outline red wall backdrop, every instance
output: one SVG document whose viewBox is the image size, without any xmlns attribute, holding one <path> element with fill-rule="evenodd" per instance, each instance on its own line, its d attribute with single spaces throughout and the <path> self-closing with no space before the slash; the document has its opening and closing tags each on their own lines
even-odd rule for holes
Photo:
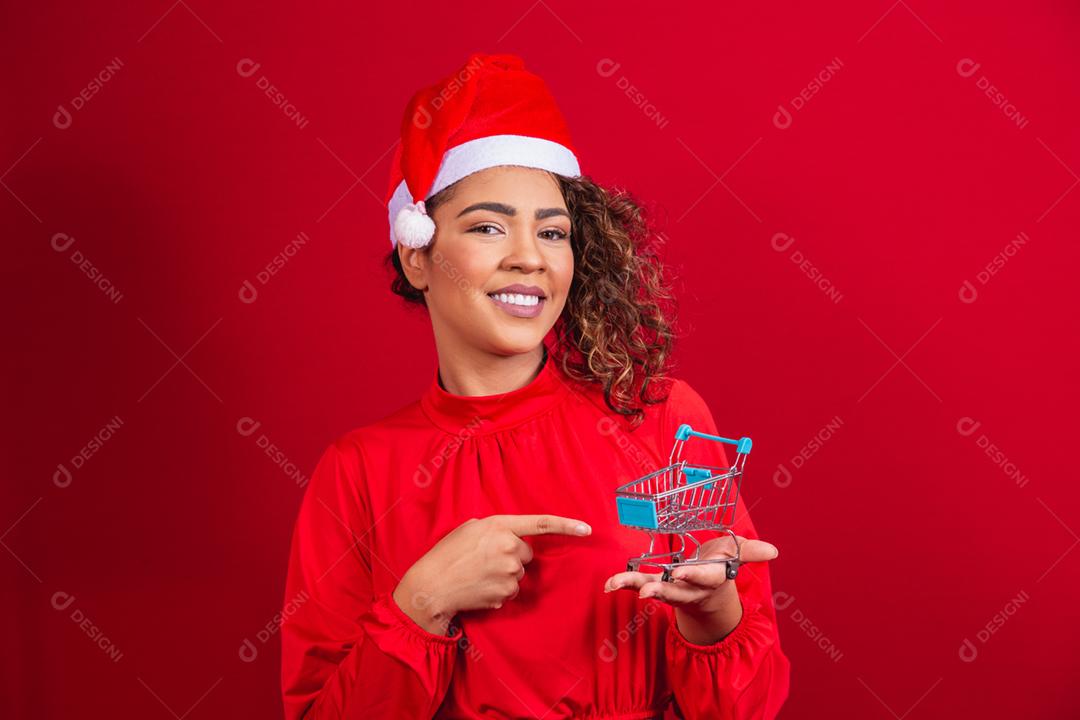
<svg viewBox="0 0 1080 720">
<path fill-rule="evenodd" d="M 783 549 L 773 568 L 784 646 L 794 665 L 787 717 L 932 718 L 1075 717 L 1080 711 L 1077 671 L 1080 516 L 1075 461 L 1080 152 L 1076 5 L 1048 0 L 996 8 L 980 3 L 731 4 L 727 6 L 576 4 L 559 0 L 362 8 L 343 4 L 165 2 L 6 7 L 3 33 L 5 118 L 2 149 L 6 333 L 4 495 L 0 508 L 1 714 L 5 717 L 279 717 L 277 625 L 292 520 L 315 459 L 335 436 L 414 400 L 429 382 L 434 356 L 427 317 L 403 311 L 379 262 L 389 247 L 382 197 L 402 107 L 413 90 L 456 68 L 474 50 L 517 53 L 548 81 L 569 119 L 586 170 L 600 181 L 630 188 L 654 210 L 678 274 L 688 328 L 677 370 L 709 400 L 720 427 L 755 438 L 745 490 L 761 533 Z"/>
</svg>

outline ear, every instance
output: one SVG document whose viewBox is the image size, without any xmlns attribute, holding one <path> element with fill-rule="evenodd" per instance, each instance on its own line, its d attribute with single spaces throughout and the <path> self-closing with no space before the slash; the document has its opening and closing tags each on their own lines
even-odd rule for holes
<svg viewBox="0 0 1080 720">
<path fill-rule="evenodd" d="M 428 285 L 429 258 L 427 251 L 428 247 L 414 248 L 398 243 L 396 248 L 403 271 L 410 284 L 416 289 L 422 292 L 426 292 Z"/>
</svg>

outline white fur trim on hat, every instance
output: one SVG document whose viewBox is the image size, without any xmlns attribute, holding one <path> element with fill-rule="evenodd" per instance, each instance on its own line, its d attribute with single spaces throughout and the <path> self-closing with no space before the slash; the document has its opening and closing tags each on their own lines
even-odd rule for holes
<svg viewBox="0 0 1080 720">
<path fill-rule="evenodd" d="M 470 174 L 495 166 L 513 165 L 546 170 L 567 177 L 580 177 L 580 168 L 576 156 L 566 147 L 553 141 L 534 137 L 508 134 L 484 137 L 463 143 L 446 151 L 428 197 Z M 393 245 L 398 240 L 411 247 L 420 247 L 429 243 L 434 231 L 434 223 L 424 212 L 415 213 L 416 207 L 403 216 L 402 211 L 414 203 L 405 182 L 401 181 L 389 202 L 390 238 Z M 424 238 L 421 232 L 421 224 L 430 222 L 430 234 L 418 245 L 411 245 L 398 230 L 398 220 L 403 222 L 402 231 L 410 233 L 409 239 L 414 242 Z"/>
</svg>

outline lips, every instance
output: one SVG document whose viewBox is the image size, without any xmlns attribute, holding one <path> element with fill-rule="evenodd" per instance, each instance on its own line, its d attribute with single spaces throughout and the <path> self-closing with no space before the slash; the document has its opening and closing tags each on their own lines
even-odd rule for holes
<svg viewBox="0 0 1080 720">
<path fill-rule="evenodd" d="M 540 287 L 515 283 L 489 292 L 488 295 L 498 295 L 502 294 L 511 295 L 520 295 L 533 296 L 546 299 L 546 295 Z"/>
<path fill-rule="evenodd" d="M 541 313 L 546 302 L 544 298 L 532 295 L 512 294 L 499 293 L 489 296 L 494 304 L 511 316 L 522 318 L 532 318 L 537 316 Z"/>
<path fill-rule="evenodd" d="M 511 316 L 522 318 L 532 318 L 537 316 L 542 312 L 547 296 L 540 287 L 520 284 L 512 284 L 488 293 L 495 305 Z"/>
<path fill-rule="evenodd" d="M 504 303 L 512 304 L 520 306 L 529 307 L 536 305 L 544 299 L 536 295 L 508 293 L 496 293 L 489 296 Z"/>
</svg>

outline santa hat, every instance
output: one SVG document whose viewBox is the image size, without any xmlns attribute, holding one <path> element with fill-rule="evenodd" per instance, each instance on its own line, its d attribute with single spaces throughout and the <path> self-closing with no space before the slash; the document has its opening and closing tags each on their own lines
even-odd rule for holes
<svg viewBox="0 0 1080 720">
<path fill-rule="evenodd" d="M 473 53 L 459 70 L 442 80 L 417 92 L 408 103 L 402 122 L 401 137 L 393 158 L 387 199 L 391 240 L 413 248 L 426 246 L 434 236 L 435 224 L 424 208 L 424 201 L 449 185 L 477 171 L 496 166 L 511 165 L 547 170 L 566 177 L 580 177 L 578 161 L 564 120 L 542 78 L 525 70 L 522 58 L 507 54 L 492 55 Z"/>
</svg>

